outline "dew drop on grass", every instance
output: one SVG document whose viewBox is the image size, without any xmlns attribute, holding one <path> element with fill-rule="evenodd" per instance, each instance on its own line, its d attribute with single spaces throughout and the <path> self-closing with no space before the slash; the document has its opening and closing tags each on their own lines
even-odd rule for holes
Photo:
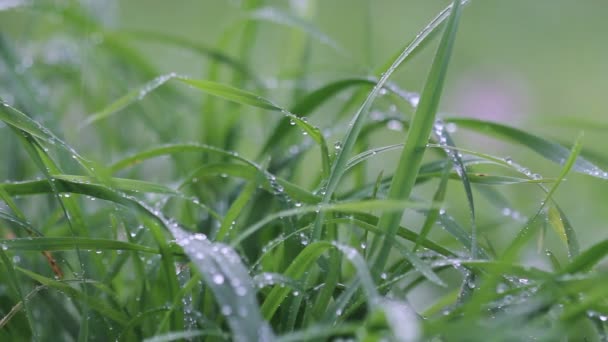
<svg viewBox="0 0 608 342">
<path fill-rule="evenodd" d="M 411 105 L 415 108 L 417 108 L 418 105 L 420 100 L 420 96 L 418 94 L 414 94 L 410 96 L 409 100 Z"/>
<path fill-rule="evenodd" d="M 247 289 L 245 287 L 241 286 L 237 286 L 235 289 L 236 294 L 241 297 L 246 295 L 247 293 Z"/>
<path fill-rule="evenodd" d="M 334 145 L 335 150 L 338 151 L 342 149 L 342 143 L 338 141 L 338 143 L 337 141 Z"/>
<path fill-rule="evenodd" d="M 457 125 L 455 123 L 451 123 L 451 122 L 446 124 L 445 128 L 448 133 L 455 133 L 458 129 Z"/>
<path fill-rule="evenodd" d="M 213 280 L 214 283 L 220 285 L 224 283 L 225 279 L 223 275 L 218 273 L 214 275 L 212 280 Z"/>
<path fill-rule="evenodd" d="M 232 313 L 232 308 L 230 306 L 226 305 L 221 307 L 221 313 L 225 316 L 231 315 Z"/>
<path fill-rule="evenodd" d="M 394 131 L 402 131 L 403 129 L 403 124 L 398 120 L 389 120 L 387 123 L 387 128 Z"/>
<path fill-rule="evenodd" d="M 505 292 L 508 288 L 507 284 L 501 283 L 497 286 L 496 291 L 496 293 L 501 294 Z"/>
</svg>

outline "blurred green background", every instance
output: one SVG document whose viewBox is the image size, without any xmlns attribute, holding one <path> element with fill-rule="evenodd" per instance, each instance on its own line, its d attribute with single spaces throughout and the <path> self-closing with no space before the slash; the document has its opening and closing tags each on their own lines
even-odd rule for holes
<svg viewBox="0 0 608 342">
<path fill-rule="evenodd" d="M 591 159 L 604 167 L 608 167 L 605 139 L 608 128 L 605 100 L 608 85 L 607 2 L 603 0 L 570 1 L 488 0 L 473 0 L 464 12 L 442 103 L 442 116 L 459 115 L 478 117 L 519 127 L 568 145 L 584 130 L 584 146 Z M 250 65 L 268 87 L 267 97 L 288 107 L 295 76 L 305 73 L 305 91 L 339 78 L 371 75 L 371 70 L 384 63 L 416 35 L 419 30 L 449 2 L 436 0 L 394 1 L 333 0 L 327 1 L 293 0 L 265 2 L 307 20 L 316 37 L 311 40 L 309 64 L 304 68 L 301 62 L 301 50 L 291 48 L 295 39 L 303 40 L 301 30 L 262 21 L 257 33 L 251 37 L 252 50 L 247 58 Z M 246 11 L 239 0 L 175 1 L 154 0 L 98 1 L 82 1 L 93 16 L 109 30 L 134 30 L 160 32 L 182 37 L 212 47 L 222 46 L 221 50 L 238 59 L 239 45 L 226 41 L 226 32 L 235 31 Z M 96 80 L 95 68 L 112 68 L 112 64 L 101 66 L 91 42 L 96 40 L 96 28 L 91 28 L 89 32 L 78 32 L 89 39 L 79 46 L 57 44 L 57 53 L 74 54 L 80 63 L 76 73 L 82 83 L 81 96 L 86 97 L 95 92 L 95 99 L 72 107 L 50 126 L 61 131 L 68 140 L 99 160 L 110 160 L 115 154 L 109 146 L 98 147 L 104 136 L 90 135 L 92 128 L 77 131 L 75 123 L 146 81 L 123 76 L 121 66 L 102 84 Z M 580 235 L 583 247 L 606 236 L 608 182 L 573 173 L 558 191 L 557 198 Z M 0 29 L 5 40 L 25 56 L 37 39 L 49 40 L 61 30 L 61 23 L 41 24 L 36 16 L 18 9 L 0 12 Z M 203 79 L 207 77 L 209 63 L 201 56 L 179 48 L 136 40 L 131 43 L 160 73 L 177 72 Z M 546 177 L 556 176 L 560 169 L 525 150 L 491 141 L 459 130 L 455 135 L 458 145 L 504 157 L 508 156 Z M 421 90 L 435 47 L 433 43 L 397 73 L 393 80 L 403 88 L 413 91 Z M 501 188 L 517 203 L 513 209 L 531 216 L 540 204 L 541 193 L 529 184 Z M 177 112 L 163 118 L 168 122 L 181 121 L 180 129 L 160 140 L 199 141 L 198 132 L 182 121 L 192 120 L 193 107 L 170 107 Z M 252 157 L 270 129 L 266 116 L 257 116 L 237 149 Z M 146 139 L 146 126 L 134 121 L 113 120 L 109 122 L 124 134 L 133 134 L 133 151 L 144 147 L 154 139 Z M 403 132 L 389 132 L 375 138 L 373 146 L 403 141 Z M 376 175 L 379 170 L 393 168 L 397 154 L 388 154 L 386 158 L 370 167 L 370 175 Z M 163 90 L 152 96 L 157 103 L 141 110 L 163 110 Z M 458 208 L 465 199 L 461 192 L 451 191 L 451 207 Z M 320 113 L 310 120 L 322 127 L 329 114 Z M 191 100 L 201 96 L 182 87 L 175 87 Z M 10 85 L 3 84 L 0 95 L 10 99 Z M 340 107 L 335 102 L 322 108 L 326 112 Z M 151 173 L 150 178 L 162 177 L 160 169 Z M 49 36 L 42 34 L 49 26 L 55 28 Z M 54 120 L 41 114 L 37 119 L 47 122 Z M 489 230 L 493 220 L 481 218 Z M 334 132 L 334 140 L 338 140 L 343 132 Z M 2 135 L 8 135 L 7 128 L 1 128 Z M 223 76 L 223 80 L 230 84 L 230 77 Z M 130 109 L 119 115 L 128 117 Z M 27 69 L 28 60 L 21 60 Z"/>
</svg>

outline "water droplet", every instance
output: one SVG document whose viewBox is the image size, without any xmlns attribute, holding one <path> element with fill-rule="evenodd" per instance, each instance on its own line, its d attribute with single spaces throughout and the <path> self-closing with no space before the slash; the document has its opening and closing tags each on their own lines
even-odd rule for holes
<svg viewBox="0 0 608 342">
<path fill-rule="evenodd" d="M 214 283 L 220 285 L 224 283 L 225 279 L 223 275 L 219 273 L 218 273 L 214 275 L 212 280 L 213 280 Z"/>
<path fill-rule="evenodd" d="M 380 276 L 381 279 L 386 280 L 388 276 L 387 273 L 383 272 Z"/>
<path fill-rule="evenodd" d="M 446 124 L 445 128 L 448 133 L 454 133 L 456 132 L 458 128 L 456 124 L 451 122 Z"/>
<path fill-rule="evenodd" d="M 334 144 L 334 148 L 338 151 L 342 149 L 342 144 L 341 142 L 337 142 Z"/>
<path fill-rule="evenodd" d="M 246 288 L 242 286 L 237 286 L 239 287 L 236 287 L 235 291 L 238 296 L 245 296 L 247 294 L 247 290 Z"/>
<path fill-rule="evenodd" d="M 402 131 L 403 129 L 403 125 L 400 121 L 396 120 L 389 120 L 387 123 L 387 128 L 394 131 Z"/>
<path fill-rule="evenodd" d="M 417 94 L 413 94 L 410 98 L 409 100 L 411 105 L 415 108 L 418 106 L 420 100 L 420 96 Z"/>
<path fill-rule="evenodd" d="M 221 313 L 225 316 L 231 315 L 232 313 L 232 308 L 229 306 L 227 305 L 223 305 L 221 309 Z"/>
</svg>

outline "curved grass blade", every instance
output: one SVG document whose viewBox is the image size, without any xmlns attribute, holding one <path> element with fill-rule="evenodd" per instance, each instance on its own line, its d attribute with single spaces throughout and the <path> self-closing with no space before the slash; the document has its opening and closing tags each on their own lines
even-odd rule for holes
<svg viewBox="0 0 608 342">
<path fill-rule="evenodd" d="M 339 93 L 354 87 L 359 87 L 363 86 L 372 87 L 376 85 L 379 80 L 372 78 L 349 78 L 330 82 L 308 94 L 302 98 L 289 110 L 301 117 L 306 117 L 325 102 L 334 97 Z M 271 146 L 275 145 L 283 139 L 289 132 L 290 122 L 286 119 L 282 119 L 273 130 L 265 142 L 259 155 L 264 155 L 270 150 Z M 384 89 L 391 91 L 394 94 L 409 102 L 414 108 L 417 103 L 417 95 L 401 90 L 397 87 L 387 82 Z"/>
<path fill-rule="evenodd" d="M 293 121 L 297 125 L 319 145 L 321 150 L 321 159 L 324 170 L 329 173 L 329 151 L 325 140 L 320 130 L 296 115 L 266 99 L 255 94 L 216 82 L 194 79 L 174 73 L 170 73 L 158 77 L 145 85 L 139 89 L 135 89 L 100 111 L 90 116 L 83 123 L 81 127 L 89 125 L 112 115 L 136 101 L 140 100 L 148 94 L 169 81 L 173 79 L 209 94 L 236 103 L 282 113 L 286 117 Z"/>
<path fill-rule="evenodd" d="M 472 247 L 471 254 L 473 259 L 477 259 L 477 233 L 475 209 L 474 200 L 469 178 L 464 164 L 460 155 L 460 154 L 449 148 L 444 148 L 444 150 L 447 155 L 452 161 L 453 167 L 460 178 L 463 185 L 470 212 L 471 226 Z M 455 147 L 453 140 L 445 127 L 444 121 L 440 119 L 435 121 L 434 126 L 434 132 L 440 145 L 446 147 Z"/>
<path fill-rule="evenodd" d="M 309 206 L 285 210 L 267 216 L 263 219 L 243 230 L 237 238 L 230 244 L 235 247 L 248 237 L 269 223 L 277 219 L 309 213 L 334 212 L 359 212 L 366 213 L 373 210 L 392 211 L 401 211 L 406 208 L 420 208 L 424 206 L 423 204 L 406 201 L 384 200 L 368 200 L 370 201 L 347 202 L 342 202 L 327 204 L 320 204 L 316 206 Z"/>
<path fill-rule="evenodd" d="M 236 153 L 212 146 L 203 144 L 174 144 L 164 145 L 136 153 L 112 164 L 109 168 L 111 173 L 115 173 L 121 170 L 138 164 L 148 159 L 170 154 L 190 152 L 207 153 L 213 153 L 225 157 L 231 158 L 249 165 L 263 173 L 263 168 L 254 162 L 242 157 Z"/>
<path fill-rule="evenodd" d="M 502 263 L 510 264 L 516 258 L 518 253 L 524 245 L 532 236 L 536 230 L 534 225 L 538 222 L 544 209 L 548 204 L 556 190 L 567 175 L 573 168 L 580 152 L 581 148 L 581 135 L 575 143 L 569 156 L 561 170 L 557 180 L 546 194 L 545 199 L 541 203 L 541 205 L 534 216 L 528 220 L 524 227 L 519 231 L 516 237 L 509 245 L 506 249 L 501 258 Z M 465 305 L 463 309 L 465 314 L 473 314 L 478 311 L 483 307 L 484 303 L 495 295 L 496 286 L 504 273 L 504 269 L 497 267 L 485 281 L 483 285 L 475 293 Z M 569 251 L 574 250 L 569 246 Z"/>
<path fill-rule="evenodd" d="M 537 212 L 520 232 L 504 253 L 504 258 L 508 260 L 514 257 L 516 252 L 521 248 L 524 242 L 528 239 L 531 234 L 531 230 L 527 228 L 532 222 L 536 221 L 544 209 L 552 199 L 554 193 L 570 171 L 573 170 L 582 147 L 582 133 L 576 141 L 568 158 L 565 162 L 556 181 L 546 193 L 545 199 L 541 203 L 541 205 Z M 578 242 L 573 232 L 569 232 L 572 233 L 568 236 L 568 245 L 570 257 L 576 257 L 578 254 Z M 564 227 L 568 235 L 568 229 L 564 226 Z"/>
<path fill-rule="evenodd" d="M 159 184 L 123 178 L 110 178 L 117 190 L 133 192 L 154 193 L 173 195 L 178 195 L 178 192 Z M 49 182 L 42 180 L 36 180 L 32 181 L 28 181 L 9 183 L 0 183 L 0 187 L 12 196 L 27 195 L 45 193 L 51 193 L 53 189 Z M 69 192 L 85 194 L 90 194 L 86 191 L 78 191 L 80 185 L 87 187 L 87 185 L 103 185 L 96 182 L 92 177 L 68 175 L 53 175 L 54 182 L 58 185 L 59 192 Z"/>
<path fill-rule="evenodd" d="M 369 232 L 379 235 L 385 234 L 384 232 L 379 230 L 376 226 L 378 219 L 377 217 L 370 215 L 363 215 L 359 214 L 354 218 L 338 218 L 331 220 L 331 222 L 353 224 Z M 430 240 L 426 239 L 420 243 L 424 247 L 446 257 L 455 257 L 454 253 L 446 249 L 440 245 Z M 416 242 L 418 239 L 418 234 L 402 226 L 397 233 L 399 237 L 412 242 Z M 362 217 L 356 217 L 358 216 L 364 216 Z"/>
<path fill-rule="evenodd" d="M 460 0 L 455 0 L 452 4 L 452 10 L 423 91 L 421 95 L 420 103 L 413 118 L 399 162 L 389 190 L 388 198 L 393 199 L 408 199 L 415 183 L 426 147 L 434 122 L 454 42 L 461 10 Z M 386 264 L 399 223 L 403 213 L 383 213 L 378 224 L 379 228 L 387 232 L 374 262 L 373 270 L 382 270 Z"/>
<path fill-rule="evenodd" d="M 329 249 L 335 248 L 344 253 L 347 259 L 354 264 L 357 270 L 358 276 L 368 297 L 368 304 L 371 308 L 375 307 L 378 303 L 379 298 L 372 279 L 364 259 L 360 255 L 354 248 L 325 241 L 318 241 L 309 245 L 297 256 L 284 273 L 288 277 L 294 279 L 298 279 L 303 276 L 313 262 Z M 261 309 L 263 315 L 267 320 L 271 319 L 282 302 L 291 290 L 287 288 L 275 287 L 268 296 L 264 302 Z"/>
<path fill-rule="evenodd" d="M 413 248 L 414 254 L 419 247 L 422 241 L 426 239 L 432 228 L 436 223 L 436 222 L 439 217 L 439 213 L 440 209 L 431 209 L 427 211 L 426 217 L 417 240 Z M 440 179 L 440 181 L 432 201 L 439 203 L 443 203 L 447 191 L 447 183 L 449 172 L 451 168 L 451 163 L 448 162 Z"/>
<path fill-rule="evenodd" d="M 184 250 L 203 277 L 214 295 L 222 313 L 226 318 L 233 333 L 232 338 L 236 341 L 248 341 L 252 339 L 260 341 L 270 341 L 274 340 L 273 332 L 267 322 L 263 320 L 259 310 L 252 281 L 238 254 L 229 246 L 219 243 L 212 243 L 202 234 L 190 234 L 184 231 L 176 225 L 168 226 L 177 242 Z"/>
<path fill-rule="evenodd" d="M 6 269 L 8 277 L 8 282 L 18 296 L 19 299 L 25 309 L 26 319 L 34 341 L 38 340 L 37 334 L 33 324 L 33 319 L 31 307 L 26 300 L 22 290 L 13 265 L 11 261 L 6 254 L 4 246 L 0 249 L 0 259 L 4 265 Z M 0 323 L 0 329 L 7 323 Z M 4 318 L 1 320 L 4 321 Z"/>
<path fill-rule="evenodd" d="M 247 204 L 250 200 L 259 184 L 254 182 L 250 182 L 245 186 L 243 190 L 235 200 L 230 207 L 225 215 L 217 235 L 216 240 L 219 241 L 223 241 L 225 237 L 229 234 L 230 230 L 233 229 L 236 223 L 236 219 Z"/>
<path fill-rule="evenodd" d="M 104 302 L 98 299 L 76 289 L 63 282 L 51 279 L 25 269 L 17 268 L 16 269 L 30 278 L 50 288 L 52 288 L 62 292 L 68 296 L 78 301 L 87 303 L 87 306 L 97 311 L 104 316 L 119 324 L 124 326 L 129 319 L 129 317 L 122 312 L 118 311 L 111 307 L 110 307 Z"/>
<path fill-rule="evenodd" d="M 457 118 L 451 118 L 445 120 L 456 124 L 460 127 L 470 129 L 485 135 L 491 136 L 517 144 L 525 146 L 543 157 L 560 165 L 564 165 L 570 154 L 570 150 L 556 143 L 549 141 L 516 128 L 497 123 L 475 119 Z M 608 179 L 608 172 L 601 169 L 590 161 L 579 156 L 575 161 L 572 169 L 577 172 L 587 174 L 597 178 Z"/>
<path fill-rule="evenodd" d="M 561 274 L 572 274 L 580 272 L 587 272 L 600 261 L 608 254 L 608 240 L 604 240 L 594 245 L 583 252 L 572 260 L 568 265 L 564 266 L 560 273 Z"/>
<path fill-rule="evenodd" d="M 126 250 L 157 254 L 160 252 L 157 249 L 145 246 L 117 240 L 78 237 L 36 237 L 34 238 L 26 238 L 8 239 L 0 240 L 0 246 L 6 249 L 29 251 L 49 251 L 72 250 L 76 248 L 80 248 L 86 250 Z"/>
<path fill-rule="evenodd" d="M 197 182 L 199 177 L 203 177 L 209 175 L 226 175 L 244 179 L 245 180 L 255 182 L 257 176 L 264 176 L 264 174 L 254 167 L 247 165 L 243 165 L 224 163 L 216 163 L 203 166 L 193 172 L 184 183 L 181 187 L 196 180 Z M 276 184 L 284 188 L 285 193 L 291 198 L 296 201 L 311 204 L 318 203 L 321 199 L 320 197 L 294 184 L 289 182 L 282 178 L 276 177 Z M 273 193 L 276 191 L 271 184 L 269 180 L 264 180 L 260 185 L 267 191 Z"/>
<path fill-rule="evenodd" d="M 323 203 L 328 203 L 331 199 L 344 173 L 344 168 L 347 162 L 347 159 L 353 150 L 359 134 L 365 122 L 374 101 L 378 96 L 390 77 L 397 69 L 436 28 L 445 20 L 447 11 L 449 13 L 451 6 L 443 11 L 425 27 L 391 64 L 382 76 L 351 120 L 343 141 L 342 147 L 337 155 L 332 167 L 331 173 L 327 181 Z M 323 216 L 319 215 L 316 220 L 312 235 L 314 240 L 318 240 L 321 237 Z"/>
</svg>

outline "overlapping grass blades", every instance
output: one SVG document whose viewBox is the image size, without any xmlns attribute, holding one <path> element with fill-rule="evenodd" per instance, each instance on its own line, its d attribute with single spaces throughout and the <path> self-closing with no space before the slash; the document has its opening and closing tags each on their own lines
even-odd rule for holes
<svg viewBox="0 0 608 342">
<path fill-rule="evenodd" d="M 399 162 L 389 190 L 388 197 L 392 199 L 408 199 L 415 183 L 423 156 L 435 119 L 445 77 L 454 42 L 461 10 L 460 0 L 453 2 L 451 13 L 430 71 L 415 114 L 413 118 Z M 374 269 L 384 269 L 389 254 L 392 248 L 394 237 L 398 228 L 402 213 L 382 214 L 378 225 L 379 229 L 388 232 L 384 237 L 376 258 L 374 262 Z M 474 237 L 472 251 L 476 250 L 476 242 Z"/>
<path fill-rule="evenodd" d="M 579 240 L 568 212 L 553 198 L 570 171 L 604 179 L 608 176 L 595 162 L 603 159 L 584 156 L 579 139 L 572 150 L 523 130 L 500 123 L 458 117 L 434 120 L 462 3 L 456 0 L 437 15 L 411 42 L 377 70 L 376 78 L 350 74 L 334 80 L 316 76 L 312 59 L 315 39 L 337 50 L 341 64 L 353 63 L 337 42 L 312 24 L 317 18 L 269 5 L 264 0 L 248 0 L 233 6 L 242 12 L 223 31 L 216 47 L 177 35 L 105 27 L 86 6 L 76 1 L 59 6 L 45 1 L 25 5 L 21 15 L 41 18 L 31 36 L 44 40 L 68 27 L 67 40 L 90 41 L 90 64 L 76 67 L 36 64 L 33 71 L 15 72 L 23 50 L 2 39 L 0 73 L 7 72 L 11 105 L 0 104 L 0 120 L 13 131 L 4 161 L 13 181 L 0 182 L 0 262 L 0 340 L 60 338 L 86 340 L 238 340 L 287 341 L 348 339 L 371 340 L 483 340 L 558 339 L 570 331 L 599 340 L 606 337 L 608 306 L 601 262 L 606 256 L 606 240 L 587 248 Z M 302 68 L 294 72 L 280 69 L 278 75 L 293 75 L 293 88 L 266 90 L 255 61 L 268 30 L 285 25 L 303 35 L 287 44 L 289 60 Z M 459 127 L 456 138 L 466 144 L 468 130 L 525 148 L 562 167 L 558 175 L 534 173 L 513 159 L 456 146 L 444 125 Z M 135 43 L 139 40 L 192 52 L 211 61 L 204 80 L 157 71 L 155 55 L 141 54 Z M 431 41 L 448 20 L 421 97 L 389 81 L 396 71 Z M 541 200 L 530 219 L 517 196 L 503 196 L 503 188 L 514 185 Z M 62 86 L 49 81 L 61 102 L 32 95 L 48 74 L 60 79 Z M 148 96 L 169 81 L 171 85 L 185 85 L 206 94 L 200 106 L 177 86 Z M 91 138 L 59 129 L 101 107 L 82 122 Z M 397 144 L 381 132 L 392 125 L 408 132 L 405 144 Z M 153 138 L 123 136 L 131 123 L 140 121 Z M 372 169 L 395 152 L 401 153 L 397 169 Z M 453 203 L 450 194 L 457 181 L 463 184 L 467 203 Z M 328 116 L 318 128 L 304 119 L 319 112 Z M 540 233 L 531 267 L 524 253 Z M 344 131 L 344 136 L 331 151 L 325 141 Z M 269 112 L 280 114 L 271 130 L 265 115 Z M 310 148 L 319 149 L 320 162 L 307 159 Z M 550 225 L 555 230 L 557 245 L 546 241 L 554 238 L 543 231 Z M 404 118 L 398 110 L 414 108 L 414 119 Z M 405 208 L 411 210 L 413 219 L 400 223 Z M 357 105 L 349 126 L 339 126 Z M 192 126 L 189 119 L 200 112 L 205 117 Z M 502 216 L 519 208 L 523 216 Z M 120 94 L 143 80 L 150 82 Z M 397 109 L 378 115 L 386 105 Z M 89 76 L 96 86 L 85 87 Z M 188 115 L 172 119 L 177 111 Z"/>
</svg>

